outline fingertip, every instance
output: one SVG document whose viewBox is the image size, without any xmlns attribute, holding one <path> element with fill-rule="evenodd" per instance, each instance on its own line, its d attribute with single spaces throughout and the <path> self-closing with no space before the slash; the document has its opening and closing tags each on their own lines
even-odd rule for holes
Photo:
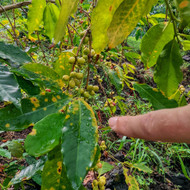
<svg viewBox="0 0 190 190">
<path fill-rule="evenodd" d="M 108 122 L 110 127 L 113 129 L 111 130 L 115 130 L 116 128 L 118 117 L 113 117 L 111 118 L 110 118 Z"/>
</svg>

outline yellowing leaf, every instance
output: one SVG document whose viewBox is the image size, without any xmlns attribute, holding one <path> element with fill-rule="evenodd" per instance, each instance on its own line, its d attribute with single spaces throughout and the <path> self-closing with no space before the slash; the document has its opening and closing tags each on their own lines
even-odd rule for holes
<svg viewBox="0 0 190 190">
<path fill-rule="evenodd" d="M 158 0 L 134 0 L 126 1 L 126 0 L 122 2 L 116 11 L 113 17 L 113 19 L 108 29 L 109 47 L 109 48 L 113 48 L 125 40 L 128 35 L 130 34 L 137 24 L 141 18 L 143 16 L 144 16 L 149 13 L 152 7 L 157 1 Z"/>
<path fill-rule="evenodd" d="M 115 12 L 119 6 L 123 1 L 124 0 L 99 0 L 98 3 L 97 7 L 93 10 L 92 17 L 92 28 L 91 26 L 93 41 L 93 48 L 95 49 L 96 53 L 100 53 L 106 46 L 108 42 L 108 40 L 107 31 L 109 27 L 112 20 L 113 16 Z"/>
<path fill-rule="evenodd" d="M 46 5 L 46 0 L 32 0 L 32 3 L 30 7 L 29 6 L 28 20 L 27 22 L 29 35 L 36 30 L 38 30 L 38 29 L 43 17 L 43 13 Z"/>
</svg>

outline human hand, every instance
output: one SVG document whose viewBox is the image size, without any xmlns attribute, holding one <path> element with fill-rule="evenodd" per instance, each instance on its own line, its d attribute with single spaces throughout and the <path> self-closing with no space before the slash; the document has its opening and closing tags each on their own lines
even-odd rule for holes
<svg viewBox="0 0 190 190">
<path fill-rule="evenodd" d="M 190 143 L 190 103 L 189 105 L 182 107 L 170 109 L 166 109 L 155 111 L 142 115 L 135 116 L 131 116 L 113 117 L 109 119 L 109 124 L 112 129 L 117 133 L 120 135 L 148 140 L 152 141 L 173 142 L 186 143 Z"/>
</svg>

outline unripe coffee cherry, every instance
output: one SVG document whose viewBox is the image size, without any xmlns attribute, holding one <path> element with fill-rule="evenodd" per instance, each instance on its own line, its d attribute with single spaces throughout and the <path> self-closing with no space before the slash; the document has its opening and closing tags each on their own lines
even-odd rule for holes
<svg viewBox="0 0 190 190">
<path fill-rule="evenodd" d="M 83 73 L 76 73 L 76 78 L 80 80 L 83 78 Z"/>
<path fill-rule="evenodd" d="M 70 78 L 70 76 L 66 75 L 65 75 L 61 78 L 65 81 L 68 81 Z"/>
<path fill-rule="evenodd" d="M 83 51 L 84 54 L 87 55 L 88 55 L 90 51 L 89 48 L 85 48 Z"/>
<path fill-rule="evenodd" d="M 93 90 L 96 92 L 98 92 L 99 91 L 99 87 L 97 86 L 93 86 Z"/>
<path fill-rule="evenodd" d="M 88 59 L 88 55 L 83 55 L 83 57 L 86 61 Z"/>
<path fill-rule="evenodd" d="M 80 90 L 80 94 L 83 94 L 85 91 L 82 87 Z"/>
<path fill-rule="evenodd" d="M 71 78 L 75 78 L 76 76 L 76 72 L 71 72 L 70 75 Z"/>
<path fill-rule="evenodd" d="M 75 81 L 73 79 L 69 81 L 69 87 L 74 88 L 75 86 Z"/>
<path fill-rule="evenodd" d="M 92 85 L 88 85 L 87 88 L 88 91 L 92 91 L 93 90 L 93 86 Z"/>
<path fill-rule="evenodd" d="M 79 80 L 75 78 L 74 81 L 76 86 L 80 86 L 80 81 Z"/>
<path fill-rule="evenodd" d="M 91 55 L 94 56 L 95 54 L 95 50 L 93 48 L 91 51 Z"/>
<path fill-rule="evenodd" d="M 75 62 L 75 57 L 70 57 L 69 59 L 69 63 L 72 64 L 76 63 Z"/>
<path fill-rule="evenodd" d="M 85 37 L 83 42 L 85 43 L 83 44 L 87 44 L 89 41 L 89 37 Z"/>
<path fill-rule="evenodd" d="M 81 57 L 77 59 L 77 62 L 81 65 L 83 65 L 85 63 L 85 59 L 82 57 Z"/>
<path fill-rule="evenodd" d="M 93 96 L 95 95 L 95 93 L 93 89 L 91 92 L 90 90 L 90 95 Z"/>
<path fill-rule="evenodd" d="M 90 95 L 86 90 L 83 94 L 83 95 L 85 98 L 89 98 L 90 96 Z"/>
</svg>

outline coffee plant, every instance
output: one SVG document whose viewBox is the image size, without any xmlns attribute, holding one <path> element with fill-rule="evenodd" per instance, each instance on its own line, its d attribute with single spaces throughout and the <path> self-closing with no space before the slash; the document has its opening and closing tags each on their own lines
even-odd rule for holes
<svg viewBox="0 0 190 190">
<path fill-rule="evenodd" d="M 29 127 L 33 127 L 32 131 L 25 140 L 24 147 L 28 154 L 38 158 L 37 162 L 30 165 L 13 177 L 6 188 L 31 178 L 37 172 L 42 170 L 41 190 L 57 190 L 64 189 L 71 190 L 84 189 L 83 181 L 88 171 L 94 169 L 100 162 L 100 148 L 98 144 L 98 127 L 95 115 L 90 103 L 100 89 L 107 98 L 106 106 L 110 107 L 112 115 L 116 110 L 114 101 L 107 96 L 102 85 L 102 80 L 97 71 L 99 69 L 103 70 L 119 95 L 122 91 L 125 85 L 129 88 L 138 92 L 141 97 L 151 102 L 154 109 L 172 108 L 187 105 L 183 86 L 179 86 L 184 76 L 180 68 L 183 62 L 180 47 L 184 51 L 190 50 L 190 36 L 187 32 L 190 21 L 190 0 L 177 0 L 173 1 L 165 0 L 165 13 L 155 14 L 151 12 L 153 6 L 157 4 L 159 0 L 95 0 L 91 1 L 75 0 L 57 0 L 53 1 L 39 0 L 33 0 L 29 2 L 21 2 L 7 6 L 0 6 L 0 13 L 8 13 L 8 9 L 14 9 L 27 5 L 25 20 L 21 14 L 22 21 L 18 28 L 12 27 L 8 29 L 2 24 L 8 31 L 7 35 L 15 42 L 15 46 L 0 41 L 0 100 L 5 103 L 0 109 L 0 131 L 21 131 Z M 134 65 L 136 59 L 141 59 L 146 69 L 154 68 L 154 78 L 157 88 L 153 88 L 147 84 L 139 84 L 128 73 L 134 73 L 135 67 L 131 64 L 121 64 L 126 61 L 124 55 L 116 53 L 115 48 L 121 48 L 123 52 L 126 47 L 127 39 L 134 29 L 138 31 L 136 35 L 136 39 L 144 32 L 140 47 L 141 56 L 134 52 L 129 52 L 125 55 Z M 127 184 L 131 184 L 134 189 L 138 189 L 138 184 L 124 166 L 124 172 Z M 101 177 L 93 182 L 93 189 L 105 189 L 105 178 Z M 44 38 L 48 42 L 46 45 L 51 53 L 51 59 L 47 59 L 41 43 Z M 41 48 L 41 61 L 36 57 L 35 48 L 26 44 L 34 44 Z M 142 25 L 143 31 L 136 27 Z M 122 106 L 119 96 L 117 102 Z M 117 65 L 113 60 L 119 60 Z M 94 81 L 90 80 L 91 75 Z"/>
</svg>

